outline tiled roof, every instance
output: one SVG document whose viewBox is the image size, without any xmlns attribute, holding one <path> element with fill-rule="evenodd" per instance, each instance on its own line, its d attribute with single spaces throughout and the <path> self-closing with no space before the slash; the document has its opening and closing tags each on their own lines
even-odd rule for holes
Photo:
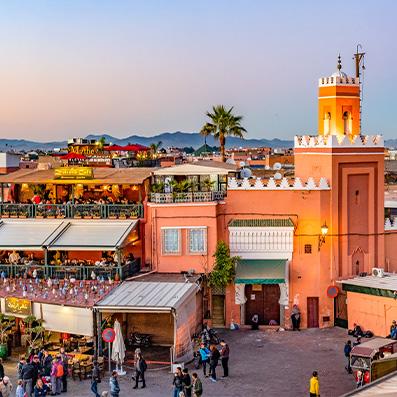
<svg viewBox="0 0 397 397">
<path fill-rule="evenodd" d="M 229 225 L 229 227 L 294 227 L 294 225 L 290 218 L 268 218 L 266 219 L 234 219 Z"/>
</svg>

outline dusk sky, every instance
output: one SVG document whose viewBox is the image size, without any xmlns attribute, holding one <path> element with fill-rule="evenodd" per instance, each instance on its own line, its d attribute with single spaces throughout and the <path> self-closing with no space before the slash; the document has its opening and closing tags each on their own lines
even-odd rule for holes
<svg viewBox="0 0 397 397">
<path fill-rule="evenodd" d="M 1 2 L 0 11 L 0 138 L 22 138 L 46 141 L 103 132 L 120 138 L 135 134 L 147 136 L 163 132 L 182 131 L 197 132 L 206 120 L 205 113 L 214 103 L 234 106 L 236 113 L 243 115 L 249 138 L 292 138 L 294 134 L 316 133 L 318 78 L 332 74 L 336 69 L 337 56 L 340 51 L 345 72 L 353 74 L 352 56 L 359 42 L 366 53 L 363 114 L 363 134 L 384 134 L 388 138 L 397 138 L 395 123 L 397 78 L 394 74 L 397 63 L 396 41 L 397 37 L 397 3 L 393 1 L 216 1 L 134 1 L 34 0 Z"/>
</svg>

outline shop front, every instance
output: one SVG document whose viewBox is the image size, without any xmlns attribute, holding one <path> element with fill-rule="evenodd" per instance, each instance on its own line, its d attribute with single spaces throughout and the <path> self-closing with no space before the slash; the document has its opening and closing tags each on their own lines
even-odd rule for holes
<svg viewBox="0 0 397 397">
<path fill-rule="evenodd" d="M 199 324 L 197 313 L 197 296 L 199 289 L 196 283 L 180 282 L 140 281 L 139 277 L 129 281 L 124 281 L 121 285 L 105 298 L 96 304 L 94 308 L 103 319 L 111 317 L 116 318 L 121 322 L 124 336 L 126 340 L 131 340 L 131 351 L 136 347 L 163 346 L 167 355 L 166 362 L 185 362 L 193 359 L 192 336 L 196 331 Z M 137 335 L 141 337 L 146 337 L 148 341 L 147 345 L 144 343 L 140 346 L 136 339 Z M 151 278 L 149 274 L 145 279 Z"/>
</svg>

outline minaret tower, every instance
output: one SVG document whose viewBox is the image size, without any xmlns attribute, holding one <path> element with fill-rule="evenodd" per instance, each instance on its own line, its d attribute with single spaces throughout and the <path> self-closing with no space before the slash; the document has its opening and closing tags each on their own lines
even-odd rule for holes
<svg viewBox="0 0 397 397">
<path fill-rule="evenodd" d="M 318 128 L 319 134 L 324 136 L 333 135 L 340 137 L 347 135 L 350 139 L 361 133 L 360 128 L 360 85 L 358 77 L 350 77 L 342 71 L 341 58 L 339 54 L 337 65 L 337 71 L 330 76 L 319 79 L 318 116 Z"/>
</svg>

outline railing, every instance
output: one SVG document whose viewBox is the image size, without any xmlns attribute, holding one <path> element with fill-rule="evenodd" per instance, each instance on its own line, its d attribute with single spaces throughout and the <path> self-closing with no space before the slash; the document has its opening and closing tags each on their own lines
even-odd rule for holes
<svg viewBox="0 0 397 397">
<path fill-rule="evenodd" d="M 0 206 L 0 217 L 19 218 L 92 218 L 104 219 L 111 218 L 115 219 L 120 218 L 139 218 L 143 217 L 143 206 L 141 203 L 133 204 L 50 204 L 25 204 L 3 203 Z"/>
<path fill-rule="evenodd" d="M 69 265 L 71 266 L 37 265 L 9 264 L 0 264 L 0 274 L 5 277 L 36 277 L 41 278 L 46 277 L 56 279 L 74 278 L 78 280 L 92 280 L 98 277 L 106 279 L 115 279 L 116 274 L 120 273 L 117 265 L 111 266 L 87 266 Z M 123 279 L 137 273 L 140 269 L 139 260 L 137 259 L 122 265 L 122 277 Z"/>
<path fill-rule="evenodd" d="M 219 201 L 224 199 L 226 195 L 226 191 L 212 191 L 208 192 L 189 192 L 175 193 L 177 192 L 169 193 L 151 193 L 150 200 L 151 198 L 151 202 L 160 204 L 167 203 L 175 203 L 198 202 L 204 202 Z"/>
</svg>

